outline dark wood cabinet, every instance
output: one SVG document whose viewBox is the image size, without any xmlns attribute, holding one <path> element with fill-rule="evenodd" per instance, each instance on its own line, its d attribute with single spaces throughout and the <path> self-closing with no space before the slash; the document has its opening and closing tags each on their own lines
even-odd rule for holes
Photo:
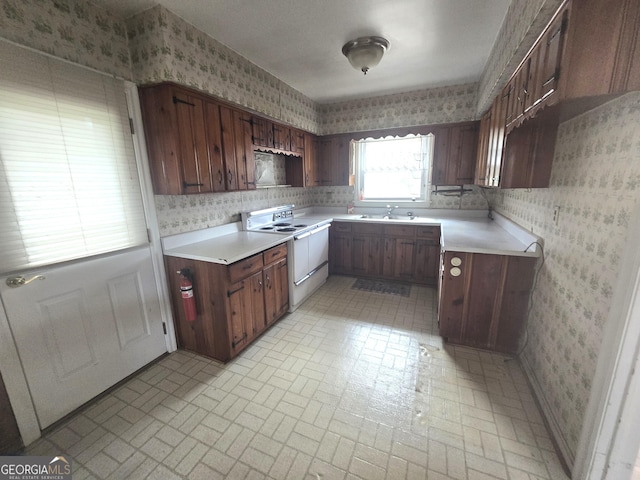
<svg viewBox="0 0 640 480">
<path fill-rule="evenodd" d="M 285 243 L 229 265 L 224 265 L 169 256 L 165 257 L 177 336 L 180 347 L 226 362 L 234 357 L 265 329 L 288 311 L 288 292 L 287 247 Z M 186 321 L 180 291 L 181 277 L 175 272 L 189 270 L 192 280 L 198 316 L 195 321 Z"/>
<path fill-rule="evenodd" d="M 291 147 L 290 128 L 280 124 L 273 123 L 273 145 L 275 149 L 286 151 L 291 151 Z"/>
<path fill-rule="evenodd" d="M 312 134 L 306 133 L 304 139 L 305 143 L 304 150 L 305 148 L 304 157 L 304 186 L 310 187 L 319 185 L 320 178 L 318 155 L 319 141 L 317 136 Z"/>
<path fill-rule="evenodd" d="M 182 194 L 210 192 L 214 191 L 211 174 L 211 167 L 207 145 L 207 127 L 205 121 L 205 112 L 204 101 L 187 90 L 173 85 L 161 85 L 156 87 L 140 88 L 141 109 L 144 119 L 146 138 L 153 186 L 155 194 Z"/>
<path fill-rule="evenodd" d="M 445 127 L 437 128 L 435 132 L 435 142 L 433 160 L 432 185 L 461 185 L 474 183 L 476 165 L 478 142 L 479 122 L 466 122 Z"/>
<path fill-rule="evenodd" d="M 432 285 L 437 284 L 437 278 L 440 241 L 440 228 L 436 226 L 423 226 L 360 222 L 333 222 L 330 232 L 330 269 L 331 273 L 390 279 Z"/>
<path fill-rule="evenodd" d="M 504 146 L 506 122 L 506 112 L 509 99 L 509 91 L 508 93 L 497 96 L 494 100 L 491 107 L 483 116 L 480 122 L 478 153 L 476 163 L 476 173 L 475 184 L 485 187 L 498 187 L 500 183 Z"/>
<path fill-rule="evenodd" d="M 532 257 L 511 256 L 458 252 L 445 252 L 443 256 L 442 275 L 439 297 L 439 333 L 449 342 L 508 353 L 517 353 L 521 347 L 526 320 L 529 297 L 533 282 L 535 267 L 537 259 Z"/>
<path fill-rule="evenodd" d="M 172 84 L 161 84 L 148 87 L 140 87 L 140 97 L 154 193 L 172 195 L 216 192 L 255 188 L 255 161 L 253 156 L 252 133 L 249 114 L 214 101 L 208 97 L 189 89 Z"/>
<path fill-rule="evenodd" d="M 350 137 L 347 135 L 333 135 L 329 136 L 320 137 L 318 144 L 318 173 L 317 184 L 320 186 L 350 186 L 350 173 L 349 169 L 350 161 Z"/>
<path fill-rule="evenodd" d="M 252 118 L 252 144 L 258 147 L 274 148 L 274 136 L 273 123 L 269 120 L 262 117 L 254 116 Z"/>
</svg>

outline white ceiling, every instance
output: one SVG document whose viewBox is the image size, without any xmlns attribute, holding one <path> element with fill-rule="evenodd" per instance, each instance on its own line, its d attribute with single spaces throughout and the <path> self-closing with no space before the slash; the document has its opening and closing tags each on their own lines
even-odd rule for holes
<svg viewBox="0 0 640 480">
<path fill-rule="evenodd" d="M 159 3 L 192 24 L 315 101 L 323 103 L 478 81 L 480 77 L 511 0 L 92 0 L 125 19 Z M 365 76 L 351 67 L 341 52 L 342 45 L 352 39 L 368 35 L 384 36 L 391 44 L 381 63 Z"/>
</svg>

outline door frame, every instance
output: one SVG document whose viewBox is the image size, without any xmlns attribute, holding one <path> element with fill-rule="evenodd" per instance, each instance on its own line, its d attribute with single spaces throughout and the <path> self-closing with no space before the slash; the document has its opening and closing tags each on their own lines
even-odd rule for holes
<svg viewBox="0 0 640 480">
<path fill-rule="evenodd" d="M 633 372 L 640 364 L 640 249 L 636 246 L 640 233 L 640 208 L 635 208 L 621 261 L 617 284 L 614 293 L 603 337 L 584 422 L 575 460 L 572 478 L 576 480 L 609 480 L 625 478 L 619 475 L 631 464 L 630 478 L 640 445 L 640 431 L 636 428 L 640 421 L 640 411 L 636 408 L 640 403 L 640 371 Z"/>
<path fill-rule="evenodd" d="M 168 353 L 177 350 L 177 344 L 163 258 L 159 227 L 157 219 L 143 125 L 137 88 L 134 83 L 125 80 L 125 93 L 133 130 L 132 137 L 144 209 L 149 235 L 149 245 L 160 305 L 161 320 L 166 326 L 165 341 Z M 0 298 L 0 369 L 21 436 L 25 447 L 41 437 L 41 432 L 31 395 L 3 303 Z"/>
</svg>

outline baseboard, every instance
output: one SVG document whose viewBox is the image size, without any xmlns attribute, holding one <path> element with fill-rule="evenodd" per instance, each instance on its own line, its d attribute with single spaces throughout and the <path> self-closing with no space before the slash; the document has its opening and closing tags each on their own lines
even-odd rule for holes
<svg viewBox="0 0 640 480">
<path fill-rule="evenodd" d="M 542 413 L 548 428 L 551 431 L 554 443 L 567 469 L 572 472 L 575 459 L 575 454 L 570 448 L 547 400 L 544 394 L 544 390 L 538 381 L 531 366 L 524 355 L 519 356 L 520 363 L 524 371 L 530 386 L 533 390 L 534 396 Z"/>
</svg>

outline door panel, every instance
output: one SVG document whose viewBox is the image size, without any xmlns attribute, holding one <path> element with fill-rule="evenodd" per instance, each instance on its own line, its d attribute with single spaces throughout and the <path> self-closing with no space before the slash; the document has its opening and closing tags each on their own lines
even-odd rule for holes
<svg viewBox="0 0 640 480">
<path fill-rule="evenodd" d="M 41 428 L 45 428 L 167 351 L 157 290 L 148 246 L 136 249 L 70 264 L 43 268 L 33 272 L 21 273 L 26 277 L 37 273 L 45 278 L 16 288 L 7 287 L 5 275 L 1 280 L 0 293 L 10 323 Z"/>
</svg>

